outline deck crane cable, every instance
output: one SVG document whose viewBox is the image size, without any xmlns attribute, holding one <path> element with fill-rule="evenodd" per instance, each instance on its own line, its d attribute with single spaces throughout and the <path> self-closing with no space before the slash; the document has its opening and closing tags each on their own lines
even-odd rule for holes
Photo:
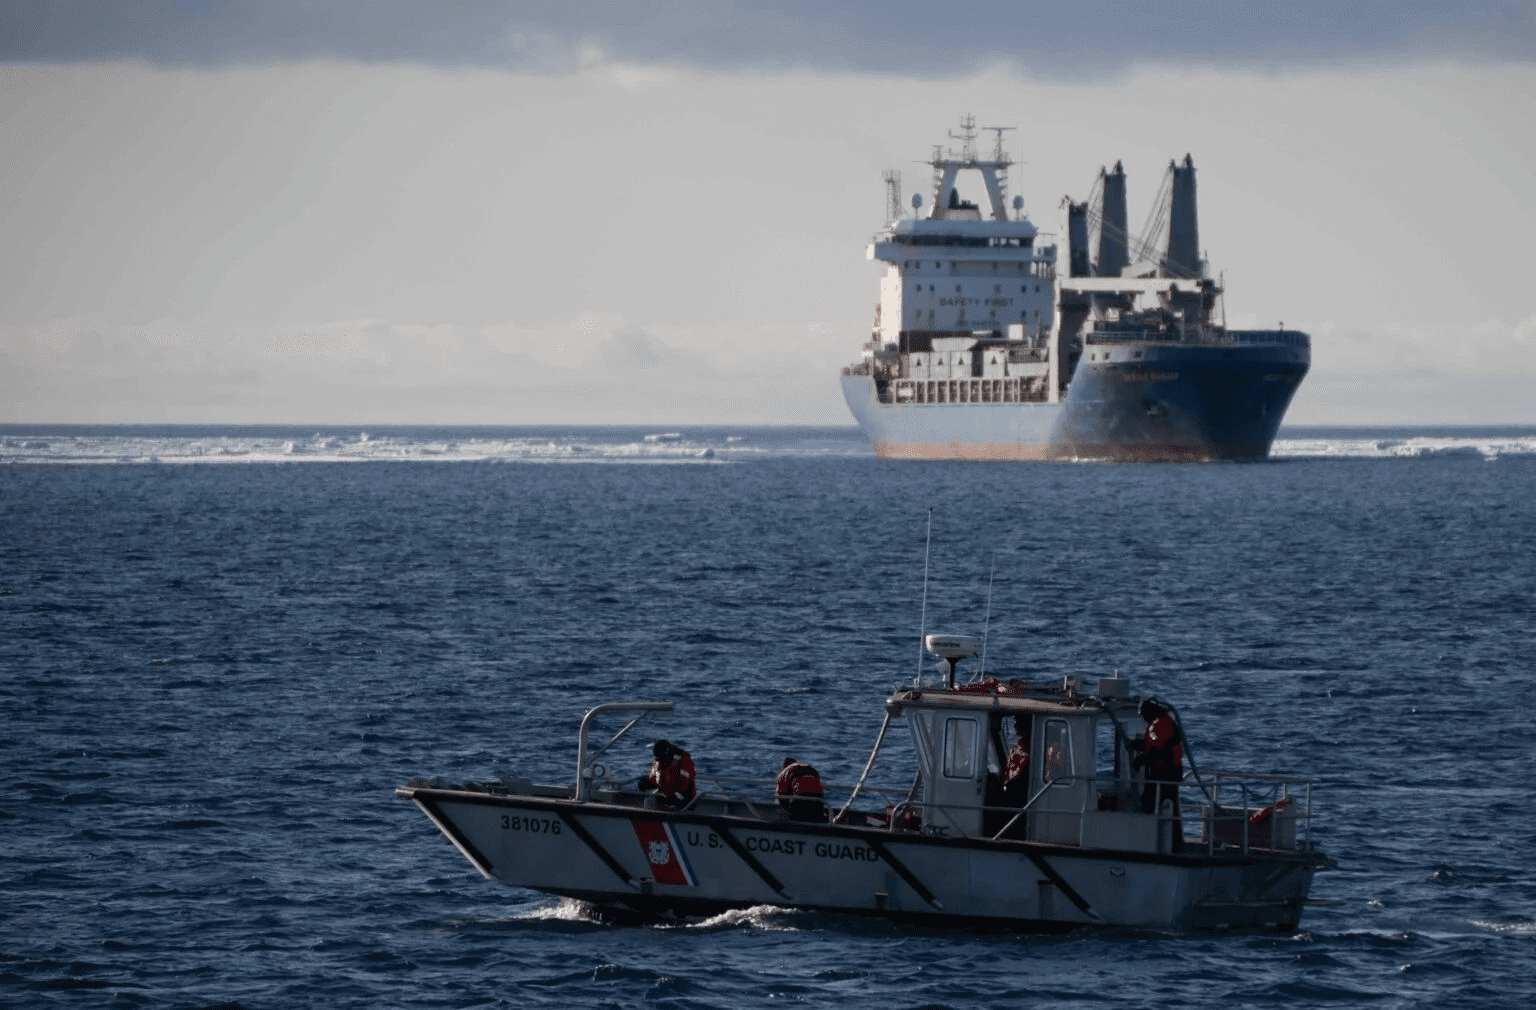
<svg viewBox="0 0 1536 1010">
<path fill-rule="evenodd" d="M 1162 270 L 1166 265 L 1166 247 L 1165 234 L 1168 224 L 1168 215 L 1171 207 L 1174 172 L 1171 162 L 1145 224 L 1130 253 L 1131 264 L 1154 260 Z"/>
</svg>

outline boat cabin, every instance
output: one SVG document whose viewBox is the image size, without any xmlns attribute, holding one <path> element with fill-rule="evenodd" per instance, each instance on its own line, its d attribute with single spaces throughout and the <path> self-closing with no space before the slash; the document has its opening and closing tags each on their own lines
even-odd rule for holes
<svg viewBox="0 0 1536 1010">
<path fill-rule="evenodd" d="M 1147 810 L 1156 797 L 1134 759 L 1146 726 L 1138 711 L 1142 698 L 1131 696 L 1128 679 L 1114 674 L 1089 685 L 1081 676 L 1068 676 L 1053 684 L 983 678 L 957 687 L 953 670 L 958 659 L 978 655 L 980 642 L 965 636 L 927 636 L 927 649 L 944 661 L 942 684 L 897 689 L 886 701 L 888 717 L 907 722 L 918 761 L 917 778 L 908 801 L 891 818 L 926 834 L 965 838 L 1007 838 L 1081 847 L 1167 853 L 1182 847 L 1183 826 L 1177 806 L 1165 800 L 1159 809 Z M 1256 811 L 1245 801 L 1240 812 L 1220 806 L 1213 826 L 1208 806 L 1192 812 L 1209 834 L 1214 825 L 1235 838 L 1214 840 L 1279 848 L 1294 848 L 1297 810 L 1282 784 L 1279 801 L 1252 824 L 1252 836 L 1230 826 Z M 1027 756 L 1027 765 L 1019 773 L 1020 753 Z M 1010 757 L 1017 773 L 1010 779 Z"/>
<path fill-rule="evenodd" d="M 1141 812 L 1142 775 L 1134 768 L 1131 742 L 1143 725 L 1123 677 L 1104 677 L 1093 692 L 1084 692 L 1078 678 L 1068 678 L 1058 687 L 990 679 L 956 688 L 899 690 L 887 701 L 888 711 L 909 723 L 918 762 L 918 784 L 912 804 L 926 833 L 963 837 L 1005 837 L 1074 845 L 1150 851 L 1158 850 L 1158 817 Z M 1010 753 L 1018 747 L 1029 755 L 1022 782 L 1005 783 Z M 1173 827 L 1171 820 L 1163 826 L 1165 837 Z"/>
</svg>

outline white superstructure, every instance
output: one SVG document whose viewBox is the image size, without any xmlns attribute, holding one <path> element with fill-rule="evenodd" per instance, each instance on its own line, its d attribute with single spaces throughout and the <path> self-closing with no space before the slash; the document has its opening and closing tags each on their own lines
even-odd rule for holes
<svg viewBox="0 0 1536 1010">
<path fill-rule="evenodd" d="M 1038 231 L 1015 198 L 1012 217 L 1007 202 L 1007 173 L 1012 161 L 1002 148 L 1002 127 L 991 158 L 978 157 L 974 117 L 963 117 L 960 152 L 936 147 L 929 163 L 933 170 L 932 200 L 925 212 L 921 196 L 913 197 L 914 216 L 893 220 L 868 248 L 867 257 L 891 264 L 882 280 L 877 337 L 882 347 L 873 350 L 900 351 L 903 333 L 923 333 L 950 346 L 921 367 L 939 368 L 949 378 L 948 370 L 963 368 L 965 377 L 971 376 L 969 351 L 979 337 L 1008 333 L 1016 339 L 1042 340 L 1051 327 L 1055 246 L 1037 247 Z M 963 170 L 979 173 L 987 203 L 986 210 L 959 195 L 958 178 Z"/>
</svg>

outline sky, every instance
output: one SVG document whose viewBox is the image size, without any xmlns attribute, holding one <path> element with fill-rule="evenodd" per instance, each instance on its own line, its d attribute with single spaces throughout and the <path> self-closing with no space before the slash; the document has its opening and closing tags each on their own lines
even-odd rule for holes
<svg viewBox="0 0 1536 1010">
<path fill-rule="evenodd" d="M 1201 244 L 1226 281 L 1228 322 L 1311 332 L 1314 364 L 1287 417 L 1294 424 L 1536 424 L 1536 186 L 1536 5 L 1525 3 L 1074 4 L 668 3 L 121 2 L 15 2 L 0 13 L 0 423 L 579 424 L 851 424 L 836 377 L 868 337 L 882 268 L 864 250 L 884 221 L 883 170 L 900 170 L 907 195 L 930 185 L 926 159 L 966 114 L 1007 131 L 1011 188 L 1043 231 L 1057 231 L 1062 197 L 1086 198 L 1101 165 L 1125 164 L 1133 230 L 1146 216 L 1169 159 L 1192 155 L 1199 173 Z"/>
</svg>

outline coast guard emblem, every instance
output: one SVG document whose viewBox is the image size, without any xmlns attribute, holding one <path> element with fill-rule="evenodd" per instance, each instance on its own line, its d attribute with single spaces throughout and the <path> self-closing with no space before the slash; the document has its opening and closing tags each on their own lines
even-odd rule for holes
<svg viewBox="0 0 1536 1010">
<path fill-rule="evenodd" d="M 658 884 L 697 886 L 698 881 L 675 829 L 670 823 L 653 820 L 633 820 L 632 824 L 642 852 L 650 868 L 650 874 Z"/>
</svg>

